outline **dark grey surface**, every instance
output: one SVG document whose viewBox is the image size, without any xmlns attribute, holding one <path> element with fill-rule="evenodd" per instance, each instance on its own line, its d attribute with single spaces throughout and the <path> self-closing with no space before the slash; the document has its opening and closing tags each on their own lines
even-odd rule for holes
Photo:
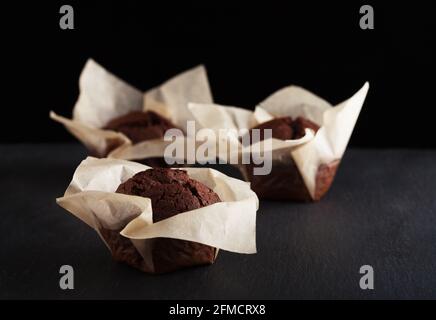
<svg viewBox="0 0 436 320">
<path fill-rule="evenodd" d="M 258 212 L 257 229 L 258 255 L 241 255 L 221 251 L 215 264 L 209 267 L 200 267 L 159 276 L 146 275 L 128 267 L 111 261 L 109 253 L 94 231 L 55 204 L 55 198 L 62 195 L 72 176 L 74 169 L 85 156 L 85 150 L 78 145 L 4 145 L 0 147 L 1 200 L 0 249 L 0 298 L 74 298 L 169 299 L 173 298 L 212 299 L 233 298 L 264 299 L 321 298 L 436 298 L 436 151 L 388 150 L 348 150 L 341 165 L 333 187 L 321 202 L 313 204 L 283 203 L 262 201 Z M 359 288 L 359 267 L 365 264 L 373 265 L 375 272 L 375 291 L 364 291 Z M 59 266 L 69 264 L 75 268 L 75 290 L 63 291 L 59 289 Z"/>
</svg>

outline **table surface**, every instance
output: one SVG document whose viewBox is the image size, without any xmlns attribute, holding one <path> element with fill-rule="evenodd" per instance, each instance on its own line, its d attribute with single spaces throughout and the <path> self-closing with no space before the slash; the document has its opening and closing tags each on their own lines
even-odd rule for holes
<svg viewBox="0 0 436 320">
<path fill-rule="evenodd" d="M 70 180 L 75 168 L 87 153 L 79 144 L 26 145 L 0 145 L 1 202 L 0 247 L 0 298 L 5 299 L 216 299 L 313 299 L 436 298 L 436 151 L 412 150 L 347 150 L 332 188 L 322 202 L 311 204 L 261 201 L 257 221 L 257 238 L 258 254 L 244 255 L 221 251 L 214 265 L 188 269 L 164 275 L 147 275 L 120 263 L 113 262 L 108 251 L 95 232 L 55 203 L 55 198 L 62 195 Z M 59 285 L 59 267 L 65 263 L 74 267 L 75 290 L 60 290 Z M 359 286 L 361 265 L 371 265 L 374 270 L 374 290 L 362 290 Z M 225 166 L 225 172 L 236 173 Z"/>
</svg>

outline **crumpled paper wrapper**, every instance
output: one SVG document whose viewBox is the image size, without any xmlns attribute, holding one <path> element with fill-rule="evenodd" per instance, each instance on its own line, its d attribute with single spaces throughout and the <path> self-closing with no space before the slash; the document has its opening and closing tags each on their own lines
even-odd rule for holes
<svg viewBox="0 0 436 320">
<path fill-rule="evenodd" d="M 106 158 L 102 159 L 88 157 L 78 167 L 63 197 L 57 199 L 58 204 L 97 231 L 101 238 L 111 251 L 114 258 L 148 273 L 162 273 L 197 264 L 213 263 L 219 249 L 248 254 L 256 253 L 256 212 L 258 208 L 258 198 L 246 182 L 229 177 L 215 170 L 206 168 L 185 168 L 190 177 L 206 185 L 219 195 L 222 201 L 202 208 L 185 212 L 155 223 L 153 223 L 153 213 L 150 198 L 115 193 L 117 187 L 138 172 L 151 168 L 141 164 L 123 160 Z M 205 260 L 201 255 L 204 245 L 216 248 L 214 257 Z M 185 256 L 183 250 L 187 245 L 199 249 L 198 257 Z M 169 241 L 171 250 L 167 250 Z"/>
<path fill-rule="evenodd" d="M 178 75 L 159 86 L 144 93 L 129 85 L 106 70 L 90 58 L 86 64 L 80 76 L 79 83 L 80 94 L 73 110 L 73 119 L 68 119 L 58 115 L 52 111 L 49 116 L 54 120 L 64 125 L 66 129 L 85 145 L 92 155 L 99 157 L 109 156 L 116 158 L 134 160 L 144 159 L 163 156 L 163 150 L 169 144 L 161 139 L 155 139 L 133 144 L 124 134 L 114 131 L 101 129 L 111 120 L 130 112 L 141 110 L 145 111 L 152 110 L 172 121 L 177 126 L 186 132 L 187 120 L 191 120 L 192 116 L 187 106 L 188 102 L 212 103 L 212 97 L 205 69 L 202 65 Z"/>
<path fill-rule="evenodd" d="M 265 143 L 265 151 L 272 151 L 272 172 L 267 175 L 253 175 L 254 165 L 238 165 L 245 179 L 251 182 L 251 187 L 261 199 L 280 200 L 314 201 L 320 200 L 330 187 L 355 125 L 370 85 L 366 82 L 363 87 L 350 98 L 334 107 L 324 100 L 305 89 L 295 86 L 286 87 L 274 93 L 258 105 L 254 112 L 235 107 L 223 106 L 212 104 L 204 104 L 192 103 L 188 106 L 198 123 L 204 128 L 210 128 L 217 132 L 221 129 L 246 130 L 277 117 L 290 116 L 295 119 L 300 115 L 316 123 L 321 126 L 315 135 L 312 129 L 306 129 L 306 135 L 300 139 L 283 141 L 272 138 L 269 145 Z M 227 143 L 236 144 L 240 159 L 242 154 L 253 152 L 249 147 L 244 147 L 237 136 L 229 134 L 227 138 Z M 219 158 L 228 158 L 228 155 L 218 153 Z"/>
</svg>

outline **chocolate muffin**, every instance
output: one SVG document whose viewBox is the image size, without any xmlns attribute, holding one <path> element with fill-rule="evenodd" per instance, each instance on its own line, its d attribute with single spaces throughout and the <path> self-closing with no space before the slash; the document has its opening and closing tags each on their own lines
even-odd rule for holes
<svg viewBox="0 0 436 320">
<path fill-rule="evenodd" d="M 324 164 L 319 166 L 316 176 L 316 185 L 314 198 L 313 200 L 296 165 L 288 151 L 284 150 L 276 150 L 276 160 L 273 160 L 271 173 L 268 175 L 253 175 L 255 164 L 248 164 L 241 167 L 247 180 L 251 182 L 251 187 L 256 193 L 260 199 L 275 200 L 285 200 L 308 201 L 318 200 L 327 192 L 333 180 L 340 161 L 335 161 L 329 164 Z M 303 117 L 299 117 L 294 120 L 290 117 L 280 117 L 261 124 L 251 129 L 268 129 L 272 129 L 272 137 L 281 140 L 297 139 L 302 138 L 305 134 L 305 129 L 309 128 L 317 132 L 319 126 L 315 123 Z M 264 140 L 263 130 L 260 130 L 260 140 Z"/>
<path fill-rule="evenodd" d="M 133 111 L 122 116 L 115 118 L 108 122 L 103 129 L 111 130 L 123 133 L 134 143 L 164 137 L 165 131 L 172 128 L 178 128 L 172 122 L 153 111 L 148 111 L 144 112 L 140 111 Z"/>
<path fill-rule="evenodd" d="M 290 116 L 284 117 L 276 118 L 266 122 L 260 124 L 250 129 L 250 134 L 252 129 L 260 129 L 260 140 L 264 140 L 264 129 L 272 129 L 272 138 L 283 140 L 298 139 L 302 138 L 305 134 L 305 129 L 308 128 L 313 129 L 316 133 L 319 128 L 319 126 L 313 122 L 303 117 L 299 117 L 294 120 Z"/>
<path fill-rule="evenodd" d="M 135 144 L 142 141 L 163 138 L 166 130 L 174 128 L 179 128 L 170 121 L 157 113 L 152 111 L 148 111 L 144 112 L 140 111 L 134 111 L 111 120 L 106 125 L 103 129 L 116 131 L 124 134 Z M 167 167 L 167 165 L 163 158 L 151 158 L 149 159 L 145 159 L 140 162 L 153 167 Z"/>
<path fill-rule="evenodd" d="M 203 184 L 190 178 L 186 171 L 163 168 L 154 168 L 136 174 L 118 187 L 116 192 L 126 194 L 146 197 L 151 199 L 153 212 L 153 222 L 157 222 L 181 213 L 210 205 L 221 201 L 218 195 L 212 190 Z M 185 267 L 214 263 L 216 249 L 207 245 L 189 241 L 165 238 L 158 238 L 151 241 L 150 251 L 153 262 L 153 270 L 149 270 L 141 257 L 129 240 L 114 232 L 107 234 L 103 231 L 106 240 L 111 248 L 112 254 L 115 260 L 122 261 L 147 272 L 163 273 Z"/>
</svg>

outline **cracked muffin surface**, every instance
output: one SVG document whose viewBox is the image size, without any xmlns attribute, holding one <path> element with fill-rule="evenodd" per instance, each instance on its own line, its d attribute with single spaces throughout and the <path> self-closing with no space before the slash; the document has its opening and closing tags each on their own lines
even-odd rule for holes
<svg viewBox="0 0 436 320">
<path fill-rule="evenodd" d="M 203 184 L 190 178 L 186 171 L 173 169 L 161 168 L 155 168 L 144 171 L 138 173 L 119 186 L 116 192 L 131 195 L 141 196 L 150 198 L 152 202 L 153 216 L 153 221 L 157 222 L 183 212 L 200 208 L 221 201 L 218 195 L 212 190 Z"/>
<path fill-rule="evenodd" d="M 250 129 L 250 136 L 251 134 L 251 130 L 256 129 L 260 129 L 260 140 L 264 140 L 264 129 L 272 129 L 272 138 L 283 140 L 298 139 L 302 138 L 305 134 L 305 128 L 310 128 L 316 133 L 319 128 L 317 124 L 303 117 L 298 117 L 294 120 L 293 118 L 288 116 L 289 117 L 283 117 L 275 118 L 269 121 L 260 124 Z"/>
</svg>

